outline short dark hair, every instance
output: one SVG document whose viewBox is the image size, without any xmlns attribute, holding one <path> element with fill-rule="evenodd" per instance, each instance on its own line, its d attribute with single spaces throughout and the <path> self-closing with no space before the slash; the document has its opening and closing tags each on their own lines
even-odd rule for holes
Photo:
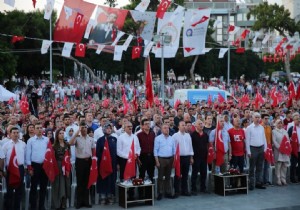
<svg viewBox="0 0 300 210">
<path fill-rule="evenodd" d="M 141 124 L 144 125 L 146 121 L 150 121 L 146 118 L 144 118 L 141 120 Z"/>
<path fill-rule="evenodd" d="M 262 120 L 264 117 L 270 117 L 268 116 L 270 115 L 265 113 L 261 115 Z"/>
<path fill-rule="evenodd" d="M 20 131 L 19 130 L 17 127 L 12 127 L 10 130 L 10 133 L 14 130 Z"/>
</svg>

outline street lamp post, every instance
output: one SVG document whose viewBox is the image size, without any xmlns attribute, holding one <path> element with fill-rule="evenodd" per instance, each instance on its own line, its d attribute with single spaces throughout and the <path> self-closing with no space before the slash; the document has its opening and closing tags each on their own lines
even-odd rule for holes
<svg viewBox="0 0 300 210">
<path fill-rule="evenodd" d="M 227 84 L 229 88 L 230 84 L 230 38 L 229 29 L 228 32 L 228 38 L 227 36 L 228 40 L 227 42 L 228 46 L 228 54 L 227 69 Z M 228 15 L 228 28 L 230 25 L 230 10 L 229 8 Z"/>
</svg>

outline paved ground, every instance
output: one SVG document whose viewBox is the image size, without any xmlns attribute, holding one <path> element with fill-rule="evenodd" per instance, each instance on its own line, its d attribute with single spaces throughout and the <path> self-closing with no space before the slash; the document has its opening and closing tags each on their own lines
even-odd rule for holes
<svg viewBox="0 0 300 210">
<path fill-rule="evenodd" d="M 300 210 L 300 184 L 294 184 L 286 187 L 279 187 L 277 186 L 269 187 L 265 190 L 256 189 L 253 191 L 249 191 L 248 195 L 239 194 L 231 195 L 225 197 L 213 194 L 200 194 L 196 196 L 188 197 L 180 197 L 176 199 L 163 199 L 160 201 L 155 201 L 154 206 L 137 205 L 128 207 L 135 210 L 156 210 L 160 209 L 173 210 L 186 210 L 191 209 L 212 210 L 216 209 L 217 210 Z M 100 209 L 109 209 L 107 210 L 123 209 L 117 205 L 119 204 L 113 204 L 115 205 L 107 206 L 93 205 L 93 210 Z M 83 210 L 87 210 L 87 208 L 80 208 Z"/>
</svg>

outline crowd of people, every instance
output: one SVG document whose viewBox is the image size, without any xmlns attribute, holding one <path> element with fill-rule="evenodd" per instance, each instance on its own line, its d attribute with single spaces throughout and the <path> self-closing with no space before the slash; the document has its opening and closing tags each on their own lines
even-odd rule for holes
<svg viewBox="0 0 300 210">
<path fill-rule="evenodd" d="M 59 174 L 51 184 L 52 188 L 52 209 L 66 209 L 66 201 L 70 198 L 71 182 L 71 177 L 76 175 L 77 184 L 76 193 L 76 208 L 91 207 L 88 184 L 93 155 L 97 156 L 97 165 L 99 169 L 105 168 L 103 161 L 107 161 L 107 149 L 109 153 L 109 168 L 104 172 L 100 170 L 96 186 L 97 191 L 100 195 L 100 204 L 114 204 L 115 186 L 117 180 L 123 181 L 125 168 L 133 144 L 135 161 L 140 178 L 153 181 L 157 169 L 157 185 L 158 189 L 157 201 L 166 198 L 174 199 L 180 196 L 195 196 L 200 193 L 209 193 L 206 183 L 208 170 L 220 175 L 228 172 L 229 168 L 235 168 L 241 173 L 245 173 L 245 161 L 248 160 L 249 190 L 264 189 L 274 181 L 269 179 L 269 169 L 273 162 L 264 155 L 271 149 L 274 154 L 276 185 L 285 186 L 288 182 L 295 183 L 300 182 L 300 154 L 298 136 L 300 135 L 299 110 L 297 103 L 293 103 L 293 107 L 286 107 L 284 102 L 272 108 L 268 95 L 269 89 L 264 87 L 263 96 L 268 99 L 258 108 L 251 103 L 237 109 L 237 104 L 217 101 L 212 105 L 202 100 L 193 105 L 186 101 L 174 106 L 167 102 L 156 102 L 150 106 L 143 97 L 143 92 L 137 96 L 129 91 L 133 84 L 119 84 L 125 88 L 125 94 L 129 102 L 135 97 L 139 97 L 137 109 L 133 105 L 125 112 L 121 94 L 113 98 L 109 91 L 99 97 L 92 96 L 86 100 L 77 96 L 64 100 L 68 97 L 67 89 L 61 88 L 66 96 L 56 98 L 55 93 L 57 86 L 51 86 L 50 91 L 55 95 L 47 104 L 42 96 L 37 98 L 37 106 L 27 114 L 22 113 L 17 102 L 8 103 L 1 103 L 0 112 L 1 135 L 0 148 L 0 176 L 5 177 L 7 185 L 7 192 L 5 196 L 4 210 L 19 209 L 23 194 L 23 185 L 24 176 L 30 176 L 30 209 L 44 210 L 47 186 L 49 179 L 43 165 L 49 140 L 52 145 L 59 170 Z M 75 167 L 75 174 L 69 174 L 64 172 L 62 164 L 66 150 L 71 153 L 71 161 Z M 180 164 L 180 174 L 175 176 L 174 183 L 171 183 L 171 173 L 173 169 L 177 148 L 179 148 Z M 18 166 L 20 172 L 19 183 L 10 183 L 10 168 L 12 164 Z M 236 90 L 253 94 L 246 84 L 237 84 Z M 128 199 L 133 199 L 137 196 L 143 197 L 144 193 L 139 191 L 139 195 L 135 195 L 133 191 L 129 191 Z M 291 149 L 289 153 L 282 150 L 282 142 L 289 144 Z M 190 167 L 192 171 L 191 183 L 187 182 Z M 290 180 L 286 179 L 288 166 L 290 169 Z M 111 90 L 108 86 L 103 85 L 100 89 Z M 16 153 L 16 160 L 11 160 L 12 153 Z M 278 89 L 282 89 L 284 95 L 285 87 L 278 85 Z M 37 199 L 37 188 L 39 184 L 39 199 Z M 211 153 L 213 149 L 213 159 L 209 161 Z M 196 182 L 200 172 L 200 183 Z M 191 192 L 187 189 L 190 183 Z M 172 191 L 173 186 L 175 190 L 174 195 Z"/>
</svg>

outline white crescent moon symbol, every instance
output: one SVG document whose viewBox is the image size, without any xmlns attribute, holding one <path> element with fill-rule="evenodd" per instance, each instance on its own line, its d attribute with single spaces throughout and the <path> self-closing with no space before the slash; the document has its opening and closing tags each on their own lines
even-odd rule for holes
<svg viewBox="0 0 300 210">
<path fill-rule="evenodd" d="M 78 15 L 76 19 L 77 24 L 79 24 L 81 22 L 82 16 L 80 15 Z"/>
<path fill-rule="evenodd" d="M 92 157 L 92 160 L 96 160 L 97 162 L 97 157 L 93 156 L 95 157 Z"/>
<path fill-rule="evenodd" d="M 69 156 L 65 156 L 64 160 L 67 164 Z"/>
<path fill-rule="evenodd" d="M 140 49 L 141 48 L 135 48 L 135 52 L 136 54 L 139 53 Z"/>
<path fill-rule="evenodd" d="M 161 10 L 167 9 L 168 6 L 168 2 L 166 1 L 162 3 L 162 7 Z"/>
<path fill-rule="evenodd" d="M 79 44 L 79 48 L 81 52 L 84 48 L 84 44 L 80 43 L 82 44 Z"/>
<path fill-rule="evenodd" d="M 18 168 L 17 156 L 15 156 L 13 160 L 14 167 Z"/>
<path fill-rule="evenodd" d="M 47 155 L 48 152 L 52 152 L 51 151 L 48 147 L 46 150 L 45 156 L 45 160 L 49 161 L 50 160 L 46 159 Z"/>
<path fill-rule="evenodd" d="M 222 143 L 223 141 L 221 135 L 221 129 L 218 134 L 219 139 Z"/>
</svg>

